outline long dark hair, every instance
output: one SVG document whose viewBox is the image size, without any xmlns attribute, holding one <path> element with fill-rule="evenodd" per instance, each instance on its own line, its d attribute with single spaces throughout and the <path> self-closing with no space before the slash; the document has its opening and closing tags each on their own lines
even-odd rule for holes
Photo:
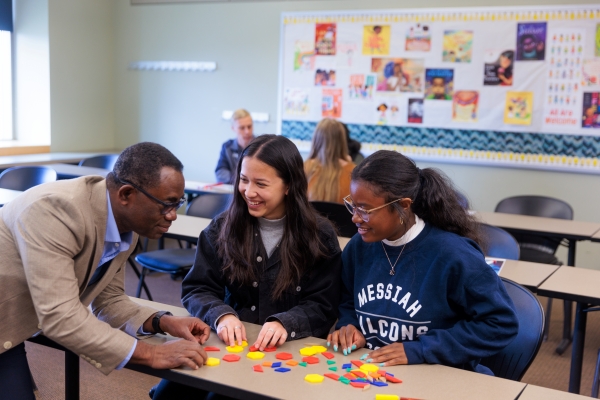
<svg viewBox="0 0 600 400">
<path fill-rule="evenodd" d="M 431 168 L 420 170 L 412 160 L 397 152 L 381 150 L 364 159 L 352 172 L 352 181 L 358 181 L 366 183 L 375 194 L 384 198 L 386 203 L 401 198 L 408 198 L 412 200 L 411 210 L 426 222 L 438 228 L 472 239 L 478 244 L 482 243 L 479 231 L 479 223 L 461 206 L 457 192 L 449 178 L 441 171 Z M 396 203 L 389 205 L 397 210 L 399 214 L 403 216 L 402 208 Z"/>
<path fill-rule="evenodd" d="M 303 167 L 303 161 L 296 146 L 288 139 L 279 135 L 262 135 L 255 138 L 240 154 L 234 188 L 238 188 L 242 163 L 245 157 L 253 157 L 275 169 L 276 173 L 288 187 L 288 193 L 284 198 L 286 216 L 284 230 L 280 245 L 281 266 L 272 295 L 273 299 L 280 298 L 284 290 L 298 283 L 302 276 L 315 261 L 325 257 L 325 246 L 319 239 L 316 215 L 309 203 L 307 195 L 307 181 Z M 249 214 L 247 204 L 240 192 L 236 190 L 231 205 L 225 213 L 223 225 L 218 238 L 218 255 L 223 261 L 223 272 L 232 283 L 248 284 L 256 279 L 258 272 L 255 263 L 255 234 L 259 229 L 258 220 Z"/>
</svg>

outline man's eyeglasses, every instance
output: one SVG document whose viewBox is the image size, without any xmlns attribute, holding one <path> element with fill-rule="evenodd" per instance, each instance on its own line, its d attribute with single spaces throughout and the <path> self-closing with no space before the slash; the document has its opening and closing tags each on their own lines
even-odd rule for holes
<svg viewBox="0 0 600 400">
<path fill-rule="evenodd" d="M 369 214 L 375 211 L 385 207 L 398 201 L 404 200 L 406 198 L 401 198 L 390 202 L 378 207 L 367 210 L 361 207 L 354 205 L 349 195 L 343 199 L 345 205 L 349 212 L 353 215 L 356 213 L 364 222 L 368 222 L 370 217 L 369 218 Z"/>
<path fill-rule="evenodd" d="M 124 180 L 120 178 L 113 172 L 115 179 L 122 184 L 126 184 L 131 186 L 145 195 L 157 203 L 163 206 L 160 214 L 165 215 L 169 214 L 172 210 L 178 210 L 185 202 L 187 198 L 183 197 L 177 202 L 166 202 L 162 201 L 150 194 L 146 191 L 137 185 L 131 182 Z"/>
</svg>

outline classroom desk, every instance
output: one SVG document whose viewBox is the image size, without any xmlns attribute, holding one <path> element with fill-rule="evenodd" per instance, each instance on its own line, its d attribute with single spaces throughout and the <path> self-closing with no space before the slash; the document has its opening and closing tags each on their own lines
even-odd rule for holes
<svg viewBox="0 0 600 400">
<path fill-rule="evenodd" d="M 521 261 L 513 260 L 506 260 L 500 272 L 500 276 L 511 280 L 527 288 L 535 293 L 540 285 L 554 273 L 559 269 L 559 266 Z"/>
<path fill-rule="evenodd" d="M 590 397 L 583 396 L 570 393 L 562 391 L 550 389 L 529 384 L 528 384 L 525 389 L 518 398 L 520 400 L 538 400 L 542 399 L 547 400 L 579 400 L 590 399 Z"/>
<path fill-rule="evenodd" d="M 99 168 L 91 167 L 87 167 L 75 165 L 59 163 L 54 164 L 49 164 L 45 166 L 49 167 L 53 169 L 57 172 L 57 180 L 77 178 L 83 176 L 98 175 L 104 177 L 111 171 Z"/>
<path fill-rule="evenodd" d="M 168 232 L 163 237 L 179 240 L 194 241 L 198 239 L 200 232 L 206 228 L 210 223 L 212 219 L 183 215 L 178 215 L 176 220 L 172 224 Z M 337 237 L 342 250 L 351 238 Z"/>
<path fill-rule="evenodd" d="M 578 221 L 511 214 L 491 212 L 477 212 L 476 214 L 482 222 L 521 233 L 540 234 L 551 237 L 564 238 L 568 240 L 568 260 L 567 265 L 571 266 L 575 266 L 576 242 L 583 240 L 591 240 L 594 235 L 600 231 L 600 223 Z M 563 339 L 556 350 L 558 354 L 562 354 L 568 347 L 571 341 L 571 307 L 566 304 L 564 316 Z"/>
<path fill-rule="evenodd" d="M 24 193 L 22 191 L 0 188 L 0 207 L 1 207 L 11 201 L 22 193 Z"/>
<path fill-rule="evenodd" d="M 21 166 L 42 165 L 56 163 L 79 163 L 81 160 L 99 155 L 107 153 L 105 152 L 72 152 L 74 153 L 66 152 L 59 153 L 46 153 L 22 155 L 4 156 L 0 156 L 0 170 L 15 166 Z"/>
<path fill-rule="evenodd" d="M 230 363 L 222 361 L 220 365 L 215 367 L 203 367 L 195 371 L 185 369 L 157 370 L 137 365 L 126 365 L 127 368 L 238 398 L 249 399 L 333 399 L 342 397 L 346 400 L 363 399 L 373 399 L 375 394 L 386 393 L 421 399 L 487 399 L 491 400 L 516 399 L 527 384 L 437 365 L 388 366 L 386 370 L 401 379 L 403 383 L 380 388 L 372 386 L 369 390 L 363 391 L 326 378 L 321 384 L 311 384 L 304 381 L 304 375 L 311 373 L 323 374 L 329 372 L 324 357 L 318 356 L 320 363 L 304 367 L 296 366 L 286 373 L 277 373 L 264 366 L 264 373 L 253 372 L 251 367 L 265 361 L 277 361 L 274 353 L 267 353 L 261 361 L 247 359 L 243 351 L 240 362 Z M 296 360 L 301 360 L 299 349 L 308 345 L 325 345 L 325 340 L 311 337 L 285 343 L 279 350 L 291 353 Z M 131 298 L 134 302 L 158 309 L 171 311 L 175 315 L 185 316 L 189 314 L 183 308 L 160 304 L 141 299 Z M 221 358 L 225 355 L 224 345 L 212 331 L 207 345 L 217 346 L 223 350 L 208 354 L 209 356 Z M 367 351 L 357 350 L 350 356 L 344 356 L 339 353 L 334 353 L 338 368 L 343 363 L 358 359 Z M 257 336 L 260 329 L 259 325 L 244 323 L 250 344 Z M 156 343 L 168 340 L 164 337 L 154 337 L 147 340 Z"/>
<path fill-rule="evenodd" d="M 587 310 L 591 304 L 600 305 L 600 271 L 581 268 L 576 268 L 560 267 L 557 271 L 548 278 L 538 289 L 539 295 L 573 301 L 577 302 L 576 314 L 573 338 L 569 387 L 569 392 L 574 393 L 579 393 L 581 380 L 581 375 L 587 318 Z"/>
<path fill-rule="evenodd" d="M 228 184 L 212 183 L 203 182 L 187 180 L 185 182 L 185 192 L 189 194 L 195 195 L 199 195 L 209 193 L 233 193 L 233 185 Z"/>
</svg>

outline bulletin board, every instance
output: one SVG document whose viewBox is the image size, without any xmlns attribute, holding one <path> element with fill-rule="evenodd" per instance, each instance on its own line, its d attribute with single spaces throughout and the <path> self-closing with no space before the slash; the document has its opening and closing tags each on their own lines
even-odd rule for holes
<svg viewBox="0 0 600 400">
<path fill-rule="evenodd" d="M 323 117 L 335 118 L 347 124 L 353 138 L 361 141 L 365 153 L 384 148 L 400 151 L 417 159 L 490 164 L 512 167 L 524 167 L 600 173 L 600 6 L 558 6 L 471 8 L 284 13 L 282 17 L 280 63 L 279 132 L 295 141 L 300 148 L 307 148 L 316 125 Z"/>
</svg>

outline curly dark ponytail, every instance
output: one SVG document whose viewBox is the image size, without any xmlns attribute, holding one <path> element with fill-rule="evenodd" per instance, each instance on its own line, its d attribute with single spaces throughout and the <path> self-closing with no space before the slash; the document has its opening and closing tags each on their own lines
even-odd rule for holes
<svg viewBox="0 0 600 400">
<path fill-rule="evenodd" d="M 470 215 L 466 211 L 461 203 L 462 199 L 456 190 L 451 180 L 442 172 L 434 168 L 419 169 L 413 161 L 397 152 L 381 150 L 364 159 L 352 172 L 352 180 L 364 182 L 379 196 L 384 197 L 387 203 L 399 198 L 409 198 L 413 200 L 411 207 L 412 211 L 426 222 L 440 229 L 454 233 L 471 239 L 479 244 L 483 243 L 479 231 L 479 223 Z M 396 202 L 389 206 L 394 207 L 402 216 L 402 209 Z"/>
</svg>

